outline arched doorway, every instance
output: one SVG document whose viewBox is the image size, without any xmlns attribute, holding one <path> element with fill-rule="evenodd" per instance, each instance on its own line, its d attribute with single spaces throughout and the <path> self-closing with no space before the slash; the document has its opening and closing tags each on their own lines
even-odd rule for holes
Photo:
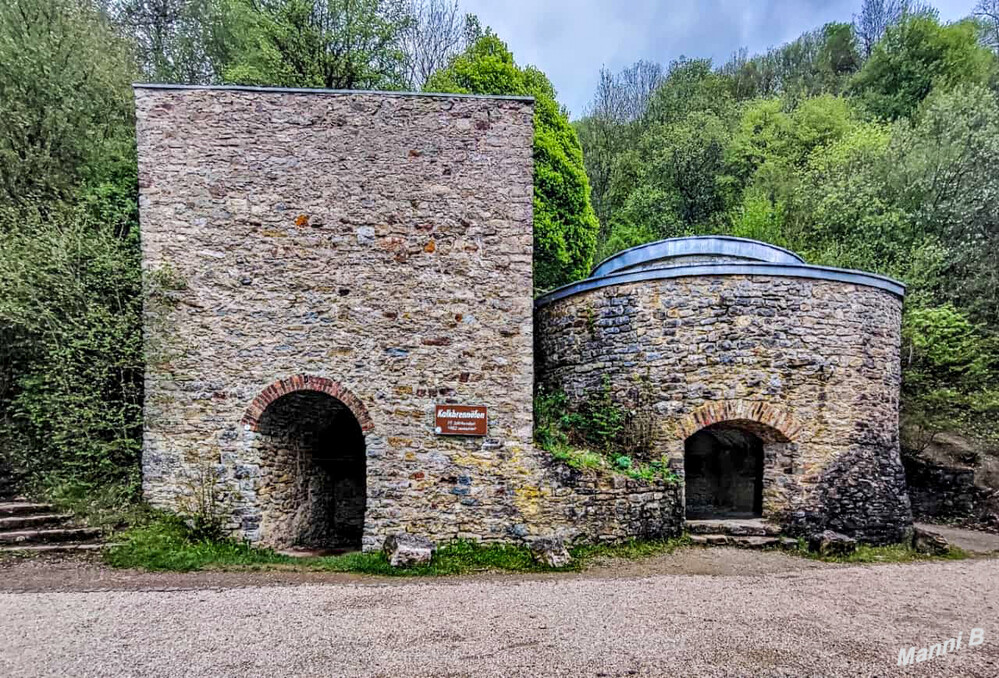
<svg viewBox="0 0 999 678">
<path fill-rule="evenodd" d="M 344 401 L 321 390 L 304 389 L 273 395 L 252 422 L 252 427 L 257 433 L 254 444 L 259 456 L 262 482 L 257 493 L 262 515 L 262 531 L 265 543 L 280 547 L 295 547 L 323 551 L 339 551 L 360 549 L 366 506 L 366 467 L 365 440 L 361 422 Z"/>
<path fill-rule="evenodd" d="M 686 439 L 684 447 L 685 505 L 687 519 L 748 518 L 761 517 L 763 513 L 764 457 L 764 440 L 750 429 L 734 423 L 719 423 L 702 428 Z"/>
</svg>

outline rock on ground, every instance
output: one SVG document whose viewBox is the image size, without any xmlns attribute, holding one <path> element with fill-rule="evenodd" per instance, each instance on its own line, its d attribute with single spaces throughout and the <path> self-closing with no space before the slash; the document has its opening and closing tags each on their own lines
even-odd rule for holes
<svg viewBox="0 0 999 678">
<path fill-rule="evenodd" d="M 386 537 L 383 549 L 392 567 L 409 567 L 430 562 L 434 551 L 434 542 L 424 537 L 406 533 L 402 533 Z"/>
<path fill-rule="evenodd" d="M 921 527 L 914 527 L 913 534 L 913 548 L 920 553 L 935 555 L 945 555 L 949 550 L 949 542 L 937 532 L 932 530 Z"/>
<path fill-rule="evenodd" d="M 571 556 L 563 541 L 558 538 L 540 538 L 530 542 L 530 550 L 535 561 L 547 567 L 554 568 L 559 568 L 564 567 L 570 564 L 572 560 Z"/>
<path fill-rule="evenodd" d="M 846 555 L 853 552 L 856 548 L 857 544 L 856 540 L 840 533 L 830 530 L 826 530 L 811 537 L 809 541 L 810 549 L 824 556 Z"/>
</svg>

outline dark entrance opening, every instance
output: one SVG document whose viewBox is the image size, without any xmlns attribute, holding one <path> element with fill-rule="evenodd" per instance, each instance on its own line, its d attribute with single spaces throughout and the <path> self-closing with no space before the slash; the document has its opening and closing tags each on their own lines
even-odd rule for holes
<svg viewBox="0 0 999 678">
<path fill-rule="evenodd" d="M 755 434 L 734 426 L 716 424 L 700 430 L 685 440 L 684 470 L 685 476 L 686 514 L 688 519 L 723 518 L 749 518 L 762 516 L 763 494 L 763 461 L 764 441 Z"/>
<path fill-rule="evenodd" d="M 365 444 L 361 426 L 350 410 L 337 399 L 319 391 L 297 391 L 280 397 L 270 404 L 259 419 L 257 430 L 261 437 L 261 465 L 267 488 L 266 511 L 271 542 L 279 546 L 291 546 L 323 551 L 339 551 L 360 549 L 366 504 L 366 469 Z"/>
</svg>

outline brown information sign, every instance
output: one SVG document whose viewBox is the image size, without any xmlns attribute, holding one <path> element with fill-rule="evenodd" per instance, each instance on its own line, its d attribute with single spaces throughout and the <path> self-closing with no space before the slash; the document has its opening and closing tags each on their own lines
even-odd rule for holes
<svg viewBox="0 0 999 678">
<path fill-rule="evenodd" d="M 483 436 L 487 435 L 487 410 L 485 406 L 443 405 L 437 404 L 435 414 L 435 432 L 439 435 L 452 435 Z"/>
</svg>

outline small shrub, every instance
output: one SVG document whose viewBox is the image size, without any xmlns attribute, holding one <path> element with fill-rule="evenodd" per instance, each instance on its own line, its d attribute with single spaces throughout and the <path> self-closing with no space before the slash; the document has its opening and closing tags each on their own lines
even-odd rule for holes
<svg viewBox="0 0 999 678">
<path fill-rule="evenodd" d="M 628 439 L 622 433 L 628 414 L 612 402 L 609 381 L 605 379 L 599 391 L 588 399 L 577 411 L 570 411 L 568 398 L 565 393 L 539 391 L 534 400 L 535 420 L 534 438 L 538 446 L 569 466 L 580 469 L 605 470 L 648 482 L 660 479 L 675 484 L 680 479 L 669 467 L 665 458 L 648 463 L 641 463 L 628 453 L 632 448 L 621 449 L 621 441 Z"/>
<path fill-rule="evenodd" d="M 632 466 L 632 458 L 626 455 L 622 455 L 615 458 L 614 461 L 615 466 L 621 469 L 630 469 Z"/>
<path fill-rule="evenodd" d="M 222 540 L 227 534 L 226 525 L 232 512 L 232 496 L 224 492 L 219 483 L 219 478 L 214 466 L 207 462 L 203 462 L 195 470 L 194 476 L 187 481 L 188 493 L 178 498 L 178 512 L 196 540 Z"/>
</svg>

